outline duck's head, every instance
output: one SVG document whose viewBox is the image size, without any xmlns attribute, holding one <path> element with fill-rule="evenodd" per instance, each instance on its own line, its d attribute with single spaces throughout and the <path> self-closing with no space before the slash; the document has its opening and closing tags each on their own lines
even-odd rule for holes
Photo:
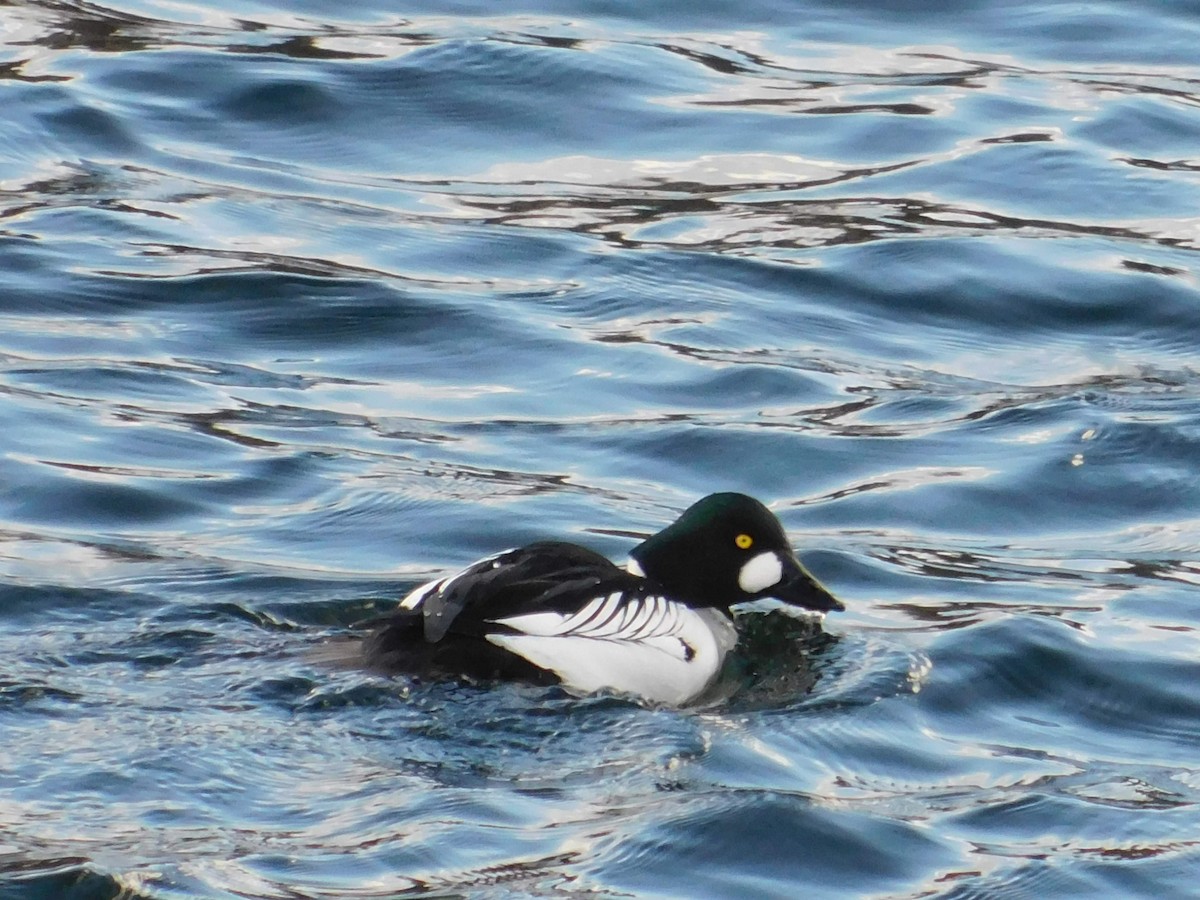
<svg viewBox="0 0 1200 900">
<path fill-rule="evenodd" d="M 844 606 L 797 560 L 779 520 L 761 502 L 741 493 L 714 493 L 693 504 L 672 524 L 631 550 L 631 569 L 694 604 L 724 608 L 757 599 L 772 598 L 797 607 L 817 611 L 843 610 Z"/>
</svg>

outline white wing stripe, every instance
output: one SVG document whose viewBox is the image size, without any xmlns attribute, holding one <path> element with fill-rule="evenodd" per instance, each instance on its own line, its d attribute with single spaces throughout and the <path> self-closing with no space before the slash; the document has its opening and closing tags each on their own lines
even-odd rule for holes
<svg viewBox="0 0 1200 900">
<path fill-rule="evenodd" d="M 602 610 L 605 598 L 595 598 L 589 602 L 575 613 L 562 619 L 562 624 L 565 631 L 583 630 L 596 619 Z"/>
<path fill-rule="evenodd" d="M 646 642 L 678 636 L 685 628 L 683 617 L 687 607 L 659 596 L 627 598 L 620 591 L 606 596 L 594 598 L 573 614 L 545 612 L 518 615 L 492 621 L 526 634 L 550 637 L 576 637 L 623 642 Z"/>
<path fill-rule="evenodd" d="M 729 618 L 719 611 L 706 609 L 694 610 L 659 597 L 631 598 L 628 602 L 636 611 L 628 623 L 637 630 L 623 630 L 618 639 L 597 639 L 587 633 L 549 634 L 488 634 L 487 639 L 541 667 L 555 672 L 568 690 L 579 694 L 606 689 L 635 694 L 654 701 L 675 704 L 687 703 L 701 694 L 718 674 L 726 654 L 736 644 L 736 633 Z M 531 619 L 546 615 L 557 619 L 560 628 L 567 617 L 550 614 L 517 618 Z M 668 628 L 677 632 L 671 636 L 662 632 Z"/>
<path fill-rule="evenodd" d="M 410 610 L 417 609 L 427 599 L 440 591 L 445 584 L 446 578 L 423 583 L 407 594 L 399 605 L 401 609 Z"/>
<path fill-rule="evenodd" d="M 626 637 L 625 623 L 628 618 L 629 609 L 637 605 L 636 599 L 625 603 L 619 603 L 620 595 L 611 595 L 608 600 L 612 600 L 614 596 L 618 598 L 618 602 L 613 604 L 612 612 L 599 626 L 591 631 L 589 636 L 600 638 L 610 638 L 617 639 Z"/>
<path fill-rule="evenodd" d="M 623 605 L 620 611 L 620 616 L 616 626 L 617 632 L 625 632 L 635 622 L 642 607 L 643 601 L 640 599 Z M 632 633 L 636 636 L 636 631 Z"/>
<path fill-rule="evenodd" d="M 623 611 L 623 606 L 620 602 L 622 594 L 618 593 L 613 593 L 606 598 L 601 606 L 601 611 L 606 614 L 603 619 L 597 622 L 591 630 L 599 634 L 614 631 L 609 626 Z M 615 630 L 619 632 L 619 623 Z"/>
<path fill-rule="evenodd" d="M 635 626 L 629 634 L 629 638 L 633 640 L 640 640 L 654 636 L 657 627 L 663 624 L 665 611 L 662 607 L 662 599 L 658 597 L 651 597 L 639 602 L 631 625 Z M 668 622 L 668 631 L 670 626 Z"/>
<path fill-rule="evenodd" d="M 462 570 L 446 576 L 421 584 L 408 593 L 399 604 L 401 609 L 414 610 L 431 597 L 448 589 L 465 577 L 475 575 L 480 569 L 496 568 L 501 565 L 505 556 L 512 553 L 514 549 L 509 549 L 479 560 Z"/>
</svg>

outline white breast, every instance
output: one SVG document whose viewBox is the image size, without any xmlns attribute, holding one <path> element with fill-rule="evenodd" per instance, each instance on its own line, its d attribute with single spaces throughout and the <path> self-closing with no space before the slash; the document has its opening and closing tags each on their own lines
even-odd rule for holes
<svg viewBox="0 0 1200 900">
<path fill-rule="evenodd" d="M 511 617 L 496 621 L 520 633 L 488 635 L 488 640 L 558 675 L 567 689 L 582 694 L 606 689 L 635 694 L 653 702 L 680 706 L 696 698 L 714 681 L 728 652 L 736 644 L 736 632 L 728 616 L 715 610 L 697 610 L 659 596 L 629 598 L 619 592 L 596 598 L 573 614 L 543 612 Z"/>
</svg>

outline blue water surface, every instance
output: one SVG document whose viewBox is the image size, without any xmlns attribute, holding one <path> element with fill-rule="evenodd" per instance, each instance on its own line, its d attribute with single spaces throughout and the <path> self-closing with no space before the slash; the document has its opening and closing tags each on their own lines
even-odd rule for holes
<svg viewBox="0 0 1200 900">
<path fill-rule="evenodd" d="M 1200 21 L 1193 2 L 561 2 L 36 2 L 0 8 L 0 898 L 645 897 L 1156 898 L 1194 894 L 1200 859 Z M 528 539 L 568 537 L 616 557 L 712 490 L 743 490 L 773 504 L 806 562 L 848 606 L 818 628 L 770 609 L 747 610 L 725 700 L 679 711 L 528 686 L 433 683 L 384 678 L 329 659 L 419 580 Z"/>
</svg>

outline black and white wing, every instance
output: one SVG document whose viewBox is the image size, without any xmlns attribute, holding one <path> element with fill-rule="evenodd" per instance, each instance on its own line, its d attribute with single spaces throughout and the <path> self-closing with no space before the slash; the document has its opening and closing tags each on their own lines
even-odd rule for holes
<svg viewBox="0 0 1200 900">
<path fill-rule="evenodd" d="M 517 610 L 538 609 L 610 585 L 628 586 L 637 580 L 599 554 L 567 542 L 540 542 L 482 559 L 456 574 L 417 587 L 402 600 L 399 610 L 400 615 L 421 614 L 425 639 L 435 644 L 453 630 L 476 635 L 483 623 Z"/>
<path fill-rule="evenodd" d="M 618 590 L 591 598 L 574 610 L 549 609 L 489 619 L 493 623 L 514 634 L 543 637 L 572 638 L 627 643 L 638 643 L 686 661 L 694 657 L 696 650 L 681 637 L 686 630 L 687 606 L 643 590 Z"/>
</svg>

